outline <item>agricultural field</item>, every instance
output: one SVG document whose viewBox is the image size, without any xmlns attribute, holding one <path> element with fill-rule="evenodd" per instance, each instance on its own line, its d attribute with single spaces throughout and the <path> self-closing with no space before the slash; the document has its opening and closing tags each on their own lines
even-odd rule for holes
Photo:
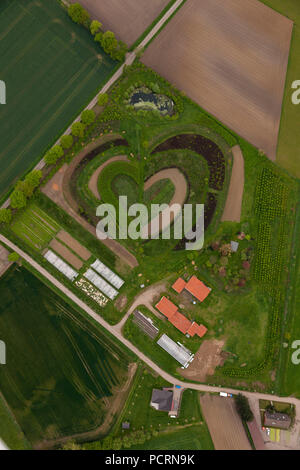
<svg viewBox="0 0 300 470">
<path fill-rule="evenodd" d="M 0 433 L 2 440 L 4 440 L 6 445 L 11 449 L 20 450 L 25 450 L 30 449 L 30 444 L 26 439 L 22 431 L 8 407 L 2 395 L 0 395 Z"/>
<path fill-rule="evenodd" d="M 113 343 L 73 309 L 24 268 L 10 270 L 0 282 L 0 295 L 3 300 L 0 312 L 0 323 L 1 337 L 5 339 L 10 360 L 0 371 L 1 390 L 8 405 L 22 429 L 26 437 L 34 447 L 38 447 L 44 440 L 53 442 L 62 437 L 92 430 L 104 424 L 109 409 L 113 405 L 116 393 L 122 385 L 127 375 L 128 359 L 125 352 Z"/>
<path fill-rule="evenodd" d="M 249 442 L 241 420 L 236 410 L 233 398 L 225 398 L 215 395 L 204 394 L 200 399 L 202 410 L 216 450 L 251 450 L 251 446 Z"/>
<path fill-rule="evenodd" d="M 70 122 L 96 93 L 111 74 L 116 65 L 93 40 L 88 31 L 74 24 L 58 1 L 46 0 L 39 2 L 32 0 L 2 0 L 0 7 L 0 20 L 1 42 L 0 48 L 1 62 L 1 79 L 6 83 L 7 93 L 7 104 L 0 108 L 1 127 L 0 132 L 1 149 L 0 154 L 1 173 L 0 180 L 0 196 L 7 192 L 19 177 L 39 160 L 50 145 L 55 141 Z"/>
<path fill-rule="evenodd" d="M 283 2 L 280 0 L 260 0 L 266 5 L 275 10 L 279 13 L 285 16 L 294 22 L 289 61 L 288 66 L 282 113 L 277 152 L 277 162 L 284 168 L 289 171 L 291 175 L 300 178 L 299 160 L 298 155 L 300 145 L 299 128 L 299 106 L 292 104 L 291 97 L 293 91 L 291 87 L 294 80 L 299 80 L 300 74 L 300 64 L 299 60 L 300 50 L 300 3 L 296 0 L 286 0 Z"/>
<path fill-rule="evenodd" d="M 264 151 L 270 159 L 275 160 L 282 102 L 293 22 L 268 8 L 258 1 L 246 0 L 242 2 L 235 0 L 229 0 L 221 5 L 218 0 L 189 0 L 177 13 L 150 45 L 143 56 L 142 61 L 187 94 L 192 99 L 226 125 L 258 148 Z"/>
<path fill-rule="evenodd" d="M 81 5 L 88 10 L 92 18 L 100 21 L 106 30 L 110 30 L 114 32 L 116 36 L 125 42 L 130 46 L 135 42 L 160 14 L 165 7 L 170 3 L 170 0 L 152 0 L 149 2 L 146 0 L 109 0 L 109 2 L 104 2 L 101 0 L 81 0 Z M 77 2 L 75 0 L 71 0 L 73 4 Z"/>
</svg>

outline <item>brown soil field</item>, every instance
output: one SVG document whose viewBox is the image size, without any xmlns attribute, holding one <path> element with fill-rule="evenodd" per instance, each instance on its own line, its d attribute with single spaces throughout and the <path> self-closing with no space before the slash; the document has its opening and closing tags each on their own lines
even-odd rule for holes
<svg viewBox="0 0 300 470">
<path fill-rule="evenodd" d="M 237 145 L 232 148 L 233 158 L 234 158 L 229 189 L 224 210 L 222 216 L 222 221 L 240 222 L 242 206 L 244 187 L 244 160 L 242 152 L 240 147 Z"/>
<path fill-rule="evenodd" d="M 75 269 L 80 270 L 83 265 L 83 262 L 66 247 L 56 240 L 54 240 L 56 239 L 52 240 L 49 246 L 69 264 L 75 268 Z"/>
<path fill-rule="evenodd" d="M 222 365 L 225 359 L 222 356 L 222 349 L 224 345 L 224 341 L 214 339 L 212 340 L 204 340 L 199 349 L 196 353 L 194 359 L 188 368 L 183 370 L 178 367 L 178 372 L 184 377 L 189 380 L 202 382 L 206 381 L 208 375 L 213 375 L 216 367 Z"/>
<path fill-rule="evenodd" d="M 192 99 L 218 119 L 254 145 L 264 151 L 270 159 L 275 160 L 282 104 L 293 22 L 256 0 L 227 0 L 223 3 L 219 0 L 188 0 L 146 50 L 142 61 L 183 91 Z"/>
<path fill-rule="evenodd" d="M 66 244 L 75 252 L 76 252 L 78 256 L 82 259 L 86 261 L 90 258 L 91 254 L 89 250 L 88 250 L 76 240 L 69 234 L 63 230 L 62 230 L 58 233 L 57 238 L 58 238 Z"/>
<path fill-rule="evenodd" d="M 167 6 L 170 0 L 87 0 L 80 0 L 81 5 L 89 11 L 91 18 L 99 20 L 103 25 L 105 30 L 110 30 L 114 32 L 118 38 L 126 42 L 129 46 L 133 44 L 160 14 L 163 9 Z M 76 3 L 78 0 L 72 0 L 72 3 Z"/>
<path fill-rule="evenodd" d="M 235 409 L 234 398 L 226 398 L 210 394 L 206 394 L 200 397 L 200 401 L 204 417 L 207 424 L 216 450 L 252 450 L 249 442 L 241 420 Z"/>
</svg>

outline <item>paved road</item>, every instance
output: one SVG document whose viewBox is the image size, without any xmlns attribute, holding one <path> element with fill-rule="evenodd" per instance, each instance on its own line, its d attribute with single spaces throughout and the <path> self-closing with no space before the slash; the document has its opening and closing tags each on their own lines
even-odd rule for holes
<svg viewBox="0 0 300 470">
<path fill-rule="evenodd" d="M 5 237 L 0 234 L 0 241 L 7 245 L 11 249 L 16 252 L 43 276 L 75 303 L 99 324 L 107 330 L 130 350 L 141 360 L 167 381 L 173 384 L 180 385 L 185 388 L 196 390 L 203 392 L 218 392 L 223 391 L 229 393 L 236 393 L 236 390 L 228 388 L 211 386 L 202 384 L 184 382 L 176 379 L 174 377 L 163 370 L 156 364 L 133 345 L 131 342 L 124 338 L 118 326 L 113 326 L 109 324 L 65 286 L 35 261 L 26 253 Z M 249 392 L 243 391 L 243 394 L 249 397 L 254 397 L 257 399 L 262 399 L 275 400 L 281 402 L 286 402 L 293 403 L 296 407 L 297 416 L 300 416 L 300 400 L 293 397 L 279 397 L 271 394 L 267 394 L 256 392 Z"/>
</svg>

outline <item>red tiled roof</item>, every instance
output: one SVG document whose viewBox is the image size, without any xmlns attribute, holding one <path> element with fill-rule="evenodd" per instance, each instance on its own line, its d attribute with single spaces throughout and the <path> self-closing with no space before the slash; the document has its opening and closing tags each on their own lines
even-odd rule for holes
<svg viewBox="0 0 300 470">
<path fill-rule="evenodd" d="M 186 334 L 188 330 L 191 326 L 191 322 L 183 315 L 177 311 L 171 318 L 169 318 L 170 323 L 171 323 L 180 331 L 184 334 Z"/>
<path fill-rule="evenodd" d="M 184 288 L 200 301 L 202 302 L 207 297 L 211 290 L 210 288 L 209 288 L 201 281 L 195 276 L 192 276 L 190 280 L 189 280 Z"/>
<path fill-rule="evenodd" d="M 164 315 L 169 319 L 179 310 L 175 304 L 165 297 L 161 297 L 163 298 L 157 303 L 155 307 Z"/>
<path fill-rule="evenodd" d="M 206 333 L 207 331 L 207 329 L 203 324 L 199 325 L 195 322 L 193 322 L 187 332 L 192 338 L 196 333 L 201 339 Z"/>
<path fill-rule="evenodd" d="M 179 277 L 172 286 L 172 287 L 177 293 L 181 293 L 185 287 L 186 286 L 186 282 L 180 277 Z"/>
</svg>

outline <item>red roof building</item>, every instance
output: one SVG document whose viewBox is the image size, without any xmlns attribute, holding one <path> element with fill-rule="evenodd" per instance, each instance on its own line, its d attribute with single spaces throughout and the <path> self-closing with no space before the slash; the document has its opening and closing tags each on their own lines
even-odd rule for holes
<svg viewBox="0 0 300 470">
<path fill-rule="evenodd" d="M 191 323 L 184 315 L 177 311 L 169 320 L 176 328 L 184 334 L 186 334 L 191 326 L 192 325 Z"/>
<path fill-rule="evenodd" d="M 177 293 L 181 293 L 184 289 L 186 285 L 186 282 L 180 277 L 179 277 L 172 286 L 172 287 Z"/>
<path fill-rule="evenodd" d="M 194 337 L 196 333 L 201 339 L 206 333 L 207 331 L 207 329 L 203 324 L 199 325 L 195 322 L 193 322 L 187 332 L 191 337 Z"/>
<path fill-rule="evenodd" d="M 162 298 L 156 305 L 157 310 L 158 310 L 169 319 L 175 314 L 178 310 L 177 306 L 172 302 L 170 300 L 163 296 Z"/>
<path fill-rule="evenodd" d="M 180 331 L 184 334 L 187 334 L 193 337 L 197 335 L 201 338 L 204 336 L 208 329 L 203 325 L 198 325 L 195 321 L 193 323 L 189 320 L 182 314 L 178 310 L 176 305 L 164 296 L 162 298 L 156 305 L 157 310 L 167 317 L 170 322 Z"/>
<path fill-rule="evenodd" d="M 206 285 L 195 276 L 192 276 L 190 280 L 186 283 L 185 289 L 201 302 L 203 302 L 205 299 L 209 294 L 211 290 L 209 287 L 205 286 Z"/>
</svg>

